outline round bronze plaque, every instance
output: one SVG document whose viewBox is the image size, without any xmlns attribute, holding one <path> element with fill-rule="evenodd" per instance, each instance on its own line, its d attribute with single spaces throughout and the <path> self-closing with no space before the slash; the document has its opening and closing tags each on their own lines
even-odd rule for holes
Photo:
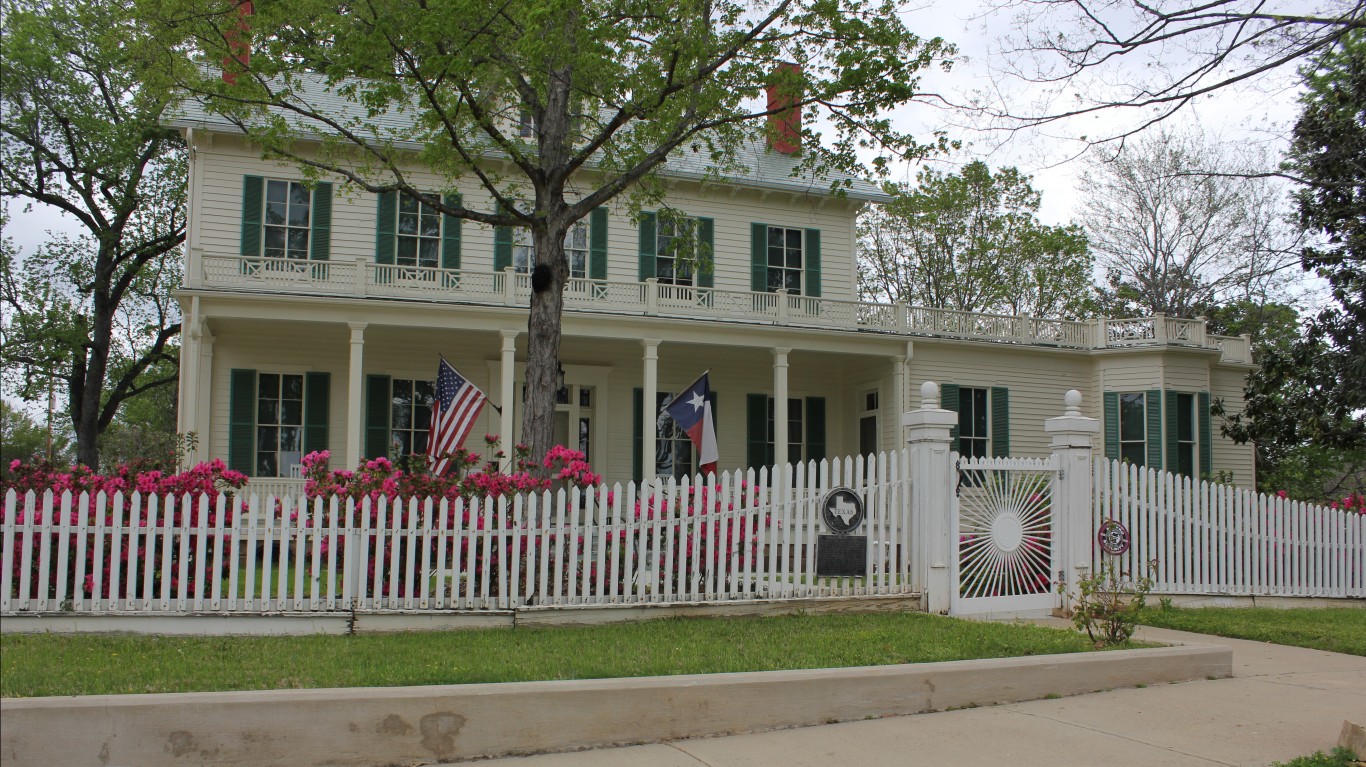
<svg viewBox="0 0 1366 767">
<path fill-rule="evenodd" d="M 1111 519 L 1104 522 L 1100 525 L 1097 537 L 1102 551 L 1113 556 L 1119 556 L 1128 551 L 1130 544 L 1130 534 L 1126 527 L 1118 521 Z"/>
<path fill-rule="evenodd" d="M 863 499 L 851 489 L 842 487 L 829 490 L 822 501 L 822 515 L 826 525 L 833 533 L 846 534 L 856 529 L 862 522 L 865 514 Z"/>
</svg>

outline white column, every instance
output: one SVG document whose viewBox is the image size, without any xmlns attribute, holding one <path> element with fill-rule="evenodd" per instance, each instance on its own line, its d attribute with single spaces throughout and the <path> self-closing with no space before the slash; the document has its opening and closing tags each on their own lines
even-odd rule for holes
<svg viewBox="0 0 1366 767">
<path fill-rule="evenodd" d="M 502 409 L 499 420 L 501 447 L 505 455 L 500 464 L 504 472 L 510 471 L 514 457 L 514 447 L 518 440 L 513 433 L 516 390 L 515 381 L 515 355 L 517 330 L 500 330 L 502 340 L 500 380 L 500 405 Z"/>
<path fill-rule="evenodd" d="M 1056 547 L 1054 553 L 1055 578 L 1064 579 L 1068 586 L 1068 597 L 1070 601 L 1077 581 L 1091 567 L 1092 537 L 1094 530 L 1092 515 L 1094 437 L 1101 429 L 1097 419 L 1082 416 L 1080 409 L 1083 399 L 1078 390 L 1070 390 L 1064 395 L 1065 415 L 1045 420 L 1044 432 L 1051 437 L 1051 449 L 1058 463 L 1059 475 L 1052 494 Z M 1070 604 L 1063 604 L 1064 608 L 1070 609 Z"/>
<path fill-rule="evenodd" d="M 644 370 L 641 425 L 642 431 L 642 481 L 647 481 L 655 477 L 656 433 L 657 414 L 655 407 L 657 396 L 658 355 L 659 339 L 642 339 Z"/>
<path fill-rule="evenodd" d="M 184 340 L 180 353 L 181 382 L 178 390 L 177 433 L 183 435 L 198 432 L 199 374 L 200 333 L 199 296 L 194 296 L 191 301 L 189 316 L 184 319 L 182 336 Z M 183 457 L 193 465 L 197 456 L 187 455 Z M 182 466 L 177 468 L 185 469 L 189 467 Z"/>
<path fill-rule="evenodd" d="M 928 381 L 921 385 L 921 408 L 903 414 L 902 423 L 907 430 L 912 477 L 912 526 L 920 530 L 916 576 L 924 593 L 927 612 L 944 614 L 950 610 L 953 592 L 951 561 L 955 553 L 952 545 L 953 495 L 957 478 L 950 454 L 951 430 L 959 421 L 956 413 L 939 407 L 939 386 Z"/>
<path fill-rule="evenodd" d="M 209 460 L 212 431 L 212 414 L 211 399 L 213 364 L 213 350 L 215 338 L 210 331 L 205 321 L 201 317 L 198 345 L 198 358 L 194 363 L 198 368 L 196 415 L 195 419 L 196 427 L 197 445 L 190 458 L 192 463 Z"/>
<path fill-rule="evenodd" d="M 362 416 L 364 332 L 369 323 L 359 322 L 349 322 L 350 334 L 350 357 L 348 375 L 348 400 L 347 419 L 346 468 L 351 470 L 358 465 L 362 457 L 362 445 L 363 425 Z"/>
<path fill-rule="evenodd" d="M 892 357 L 892 367 L 893 389 L 890 405 L 894 408 L 893 412 L 899 414 L 905 413 L 910 409 L 907 388 L 908 365 L 913 353 L 913 342 L 906 342 L 906 355 Z M 896 445 L 896 439 L 892 443 Z"/>
<path fill-rule="evenodd" d="M 774 458 L 776 466 L 784 466 L 787 462 L 789 434 L 788 427 L 788 358 L 791 348 L 774 348 L 773 353 L 774 441 Z M 783 483 L 783 488 L 788 485 Z"/>
</svg>

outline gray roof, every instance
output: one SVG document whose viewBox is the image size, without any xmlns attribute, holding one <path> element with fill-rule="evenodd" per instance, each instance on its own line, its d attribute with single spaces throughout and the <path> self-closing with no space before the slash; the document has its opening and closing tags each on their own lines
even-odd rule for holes
<svg viewBox="0 0 1366 767">
<path fill-rule="evenodd" d="M 686 145 L 669 157 L 662 172 L 666 177 L 695 180 L 713 180 L 756 188 L 814 195 L 830 195 L 832 184 L 838 184 L 851 200 L 883 202 L 891 198 L 874 183 L 842 172 L 827 172 L 821 178 L 806 172 L 793 173 L 801 164 L 801 157 L 779 153 L 768 148 L 760 141 L 752 141 L 741 147 L 735 163 L 720 175 L 711 171 L 711 158 L 705 147 L 693 148 Z M 391 140 L 398 146 L 419 147 L 415 141 L 400 138 L 411 134 L 413 127 L 412 113 L 398 108 L 368 115 L 357 103 L 338 94 L 320 79 L 308 78 L 295 93 L 295 98 L 320 114 L 327 115 L 369 139 Z M 168 127 L 236 133 L 241 130 L 223 116 L 208 111 L 198 99 L 186 99 L 172 114 Z M 318 135 L 318 124 L 299 117 L 292 120 L 298 128 Z"/>
</svg>

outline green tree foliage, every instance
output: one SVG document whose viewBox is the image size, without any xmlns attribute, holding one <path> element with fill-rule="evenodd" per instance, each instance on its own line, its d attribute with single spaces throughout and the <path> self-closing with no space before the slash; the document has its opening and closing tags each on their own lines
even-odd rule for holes
<svg viewBox="0 0 1366 767">
<path fill-rule="evenodd" d="M 14 459 L 29 462 L 36 458 L 46 458 L 48 453 L 48 430 L 44 424 L 39 423 L 25 411 L 6 401 L 0 401 L 0 477 L 10 477 L 9 466 Z M 70 442 L 69 434 L 57 423 L 52 432 L 52 456 L 55 461 L 62 462 L 67 458 Z"/>
<path fill-rule="evenodd" d="M 1041 196 L 1031 185 L 1029 177 L 1010 167 L 993 172 L 982 161 L 973 161 L 956 175 L 922 169 L 915 187 L 905 184 L 887 186 L 895 200 L 867 211 L 859 224 L 860 294 L 867 298 L 970 311 L 1071 318 L 1085 313 L 1090 291 L 1091 258 L 1084 233 L 1076 226 L 1046 226 L 1037 219 Z"/>
<path fill-rule="evenodd" d="M 1366 37 L 1359 33 L 1346 38 L 1305 73 L 1306 89 L 1285 168 L 1303 182 L 1296 196 L 1301 226 L 1318 239 L 1302 250 L 1301 266 L 1327 280 L 1334 301 L 1307 322 L 1302 337 L 1284 349 L 1273 349 L 1260 360 L 1261 370 L 1248 380 L 1245 413 L 1230 418 L 1228 433 L 1237 440 L 1271 441 L 1353 451 L 1366 448 L 1366 300 L 1366 152 Z"/>
<path fill-rule="evenodd" d="M 177 432 L 178 386 L 173 384 L 154 388 L 126 402 L 102 436 L 100 443 L 100 465 L 106 471 L 112 471 L 122 464 L 155 467 L 170 472 L 176 471 L 183 441 Z M 176 366 L 164 361 L 145 371 L 144 376 L 154 379 L 177 376 Z"/>
<path fill-rule="evenodd" d="M 56 236 L 35 252 L 21 256 L 7 243 L 0 257 L 5 343 L 0 354 L 7 380 L 27 399 L 45 395 L 48 377 L 61 379 L 77 441 L 77 461 L 97 466 L 98 439 L 126 400 L 175 380 L 174 370 L 161 378 L 144 375 L 157 362 L 175 362 L 166 345 L 179 331 L 179 313 L 168 291 L 179 284 L 177 250 L 185 235 L 185 160 L 179 136 L 159 126 L 169 98 L 166 90 L 142 87 L 142 37 L 125 4 L 85 0 L 18 0 L 8 3 L 1 25 L 5 42 L 0 53 L 0 197 L 51 207 L 74 219 L 84 231 L 78 236 Z"/>
<path fill-rule="evenodd" d="M 569 271 L 561 242 L 572 223 L 624 193 L 634 208 L 663 199 L 659 172 L 668 158 L 691 157 L 712 180 L 738 170 L 767 131 L 767 117 L 802 108 L 803 169 L 856 170 L 861 150 L 880 168 L 894 156 L 919 157 L 929 147 L 893 129 L 882 112 L 917 97 L 917 74 L 952 51 L 939 39 L 924 40 L 907 31 L 889 0 L 784 0 L 755 4 L 726 0 L 643 3 L 633 0 L 525 0 L 521 2 L 385 0 L 343 5 L 324 0 L 256 4 L 256 15 L 244 20 L 238 4 L 213 0 L 141 0 L 146 16 L 163 34 L 176 81 L 213 111 L 241 127 L 270 156 L 294 161 L 309 175 L 338 174 L 359 189 L 407 195 L 455 191 L 457 179 L 473 179 L 493 197 L 497 206 L 465 207 L 445 198 L 435 206 L 445 213 L 483 224 L 529 228 L 544 289 L 533 293 L 528 321 L 527 398 L 522 441 L 541 454 L 551 445 L 563 294 Z M 409 176 L 415 164 L 433 170 L 447 188 L 433 191 Z M 780 97 L 771 110 L 762 93 L 770 85 Z M 229 85 L 215 70 L 227 60 Z"/>
</svg>

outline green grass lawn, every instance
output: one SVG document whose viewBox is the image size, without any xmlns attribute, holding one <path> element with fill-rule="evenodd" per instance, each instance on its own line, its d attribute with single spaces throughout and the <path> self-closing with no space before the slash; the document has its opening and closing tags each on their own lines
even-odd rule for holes
<svg viewBox="0 0 1366 767">
<path fill-rule="evenodd" d="M 420 685 L 618 677 L 858 666 L 1081 652 L 1092 649 L 1085 637 L 1073 632 L 1034 626 L 964 621 L 920 613 L 855 615 L 803 615 L 762 618 L 676 619 L 586 627 L 549 627 L 339 636 L 271 637 L 198 637 L 39 635 L 0 636 L 0 697 L 335 687 Z"/>
<path fill-rule="evenodd" d="M 1244 639 L 1268 642 L 1366 656 L 1366 609 L 1337 608 L 1319 609 L 1230 608 L 1172 608 L 1164 610 L 1150 607 L 1144 611 L 1139 622 L 1145 625 Z"/>
</svg>

